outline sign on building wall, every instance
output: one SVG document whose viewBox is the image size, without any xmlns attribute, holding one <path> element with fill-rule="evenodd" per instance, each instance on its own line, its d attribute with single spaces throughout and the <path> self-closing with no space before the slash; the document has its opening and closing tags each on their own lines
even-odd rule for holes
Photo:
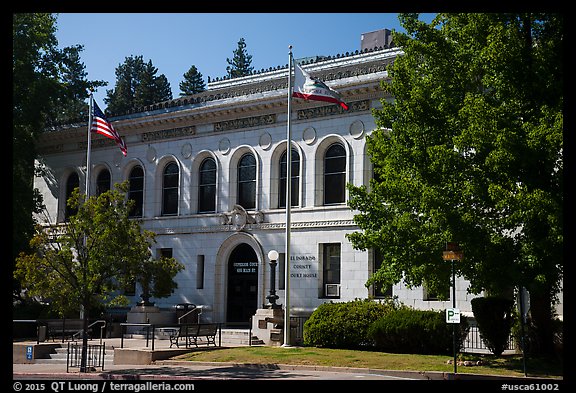
<svg viewBox="0 0 576 393">
<path fill-rule="evenodd" d="M 316 256 L 307 254 L 300 254 L 296 255 L 290 255 L 290 277 L 293 278 L 303 279 L 312 278 L 318 278 L 318 273 L 317 260 Z"/>
<path fill-rule="evenodd" d="M 250 273 L 255 273 L 257 272 L 258 262 L 235 262 L 234 261 L 233 266 L 235 273 L 239 274 Z"/>
</svg>

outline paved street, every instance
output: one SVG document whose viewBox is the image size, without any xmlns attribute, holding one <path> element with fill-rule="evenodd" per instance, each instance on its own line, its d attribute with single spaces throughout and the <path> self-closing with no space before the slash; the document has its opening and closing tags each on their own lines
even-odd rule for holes
<svg viewBox="0 0 576 393">
<path fill-rule="evenodd" d="M 408 374 L 401 376 L 390 375 L 382 371 L 366 370 L 351 371 L 325 368 L 317 369 L 310 367 L 267 365 L 249 365 L 215 364 L 167 361 L 158 361 L 153 365 L 113 365 L 106 367 L 104 371 L 99 370 L 80 374 L 76 369 L 66 374 L 66 365 L 40 364 L 13 364 L 13 380 L 47 379 L 51 380 L 74 379 L 143 380 L 270 380 L 281 379 L 304 380 L 411 380 L 418 379 Z"/>
</svg>

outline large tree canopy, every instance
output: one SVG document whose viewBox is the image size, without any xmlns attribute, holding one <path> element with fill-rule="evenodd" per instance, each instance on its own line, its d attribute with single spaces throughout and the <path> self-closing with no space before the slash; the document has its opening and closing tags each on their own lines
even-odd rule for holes
<svg viewBox="0 0 576 393">
<path fill-rule="evenodd" d="M 526 287 L 530 292 L 534 318 L 539 320 L 543 336 L 551 337 L 545 326 L 550 318 L 553 296 L 559 289 L 563 272 L 563 60 L 562 56 L 563 28 L 562 16 L 551 14 L 441 14 L 429 25 L 418 20 L 417 14 L 400 15 L 406 34 L 395 33 L 394 40 L 404 52 L 389 69 L 391 80 L 382 87 L 392 95 L 393 100 L 383 100 L 383 109 L 374 111 L 378 129 L 367 139 L 367 149 L 374 167 L 374 178 L 368 187 L 350 187 L 350 207 L 358 211 L 355 220 L 361 231 L 348 235 L 354 246 L 360 249 L 377 248 L 383 256 L 382 268 L 368 281 L 389 284 L 403 281 L 410 286 L 425 284 L 433 290 L 448 292 L 450 266 L 440 258 L 446 242 L 457 241 L 464 250 L 464 260 L 456 265 L 457 273 L 471 282 L 470 292 L 504 293 L 514 287 Z"/>
<path fill-rule="evenodd" d="M 52 14 L 38 13 L 16 13 L 12 15 L 13 25 L 12 49 L 13 57 L 12 78 L 13 82 L 12 155 L 12 189 L 13 201 L 19 201 L 12 204 L 13 231 L 12 248 L 12 262 L 21 251 L 28 250 L 28 244 L 34 232 L 33 213 L 37 213 L 42 206 L 42 197 L 33 187 L 36 153 L 35 143 L 38 136 L 54 125 L 75 121 L 80 117 L 88 118 L 87 89 L 106 85 L 104 81 L 87 81 L 84 64 L 80 62 L 81 45 L 60 49 L 55 35 L 57 16 Z M 15 296 L 18 297 L 19 287 L 15 285 Z"/>
<path fill-rule="evenodd" d="M 32 253 L 22 253 L 17 259 L 14 275 L 22 284 L 28 295 L 50 302 L 52 308 L 59 311 L 64 315 L 75 310 L 83 310 L 83 329 L 81 371 L 85 371 L 87 363 L 87 341 L 88 321 L 91 311 L 103 304 L 112 303 L 123 298 L 121 289 L 126 288 L 128 283 L 137 281 L 152 295 L 158 297 L 168 297 L 177 286 L 172 278 L 185 267 L 173 258 L 152 258 L 150 247 L 154 241 L 155 233 L 141 229 L 139 222 L 128 217 L 132 201 L 126 198 L 128 183 L 124 182 L 113 189 L 87 199 L 76 188 L 67 203 L 76 211 L 64 226 L 39 227 L 31 242 Z"/>
<path fill-rule="evenodd" d="M 150 249 L 155 240 L 155 233 L 141 229 L 139 221 L 129 218 L 129 213 L 132 201 L 126 198 L 127 182 L 117 185 L 116 189 L 107 191 L 97 196 L 92 196 L 86 200 L 77 187 L 68 203 L 77 211 L 64 226 L 39 227 L 31 243 L 33 251 L 27 254 L 22 253 L 17 260 L 15 277 L 21 281 L 28 294 L 50 302 L 55 310 L 59 310 L 63 315 L 82 308 L 87 311 L 106 303 L 115 304 L 125 302 L 121 290 L 136 281 L 154 297 L 165 297 L 170 295 L 177 286 L 173 279 L 178 272 L 183 269 L 183 265 L 172 258 L 153 258 Z"/>
</svg>

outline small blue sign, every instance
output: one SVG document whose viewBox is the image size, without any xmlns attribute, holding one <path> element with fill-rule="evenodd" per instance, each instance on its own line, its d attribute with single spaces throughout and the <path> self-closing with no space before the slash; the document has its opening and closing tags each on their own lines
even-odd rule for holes
<svg viewBox="0 0 576 393">
<path fill-rule="evenodd" d="M 33 358 L 33 347 L 31 346 L 27 346 L 26 349 L 26 359 L 28 360 L 32 360 Z"/>
</svg>

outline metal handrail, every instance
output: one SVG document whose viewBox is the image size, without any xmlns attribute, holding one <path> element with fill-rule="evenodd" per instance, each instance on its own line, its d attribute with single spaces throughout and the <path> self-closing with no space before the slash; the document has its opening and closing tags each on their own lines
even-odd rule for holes
<svg viewBox="0 0 576 393">
<path fill-rule="evenodd" d="M 198 307 L 194 307 L 196 308 L 192 309 L 179 317 L 178 318 L 178 324 L 181 324 L 181 320 L 183 319 L 193 312 L 198 312 L 197 315 L 197 323 L 201 322 L 200 321 L 200 316 L 202 313 L 202 307 L 200 306 Z"/>
<path fill-rule="evenodd" d="M 102 343 L 103 336 L 103 332 L 106 327 L 107 321 L 105 320 L 97 320 L 93 322 L 87 327 L 88 330 L 92 327 L 98 323 L 102 323 L 102 325 L 100 328 L 100 343 Z M 73 338 L 82 333 L 84 329 L 80 329 L 80 330 L 73 334 L 72 336 Z"/>
<path fill-rule="evenodd" d="M 125 329 L 126 326 L 140 326 L 147 327 L 146 332 L 146 347 L 148 347 L 149 339 L 149 332 L 151 326 L 152 328 L 152 344 L 151 349 L 154 350 L 155 348 L 155 340 L 154 342 L 155 334 L 155 326 L 154 324 L 146 323 L 120 323 L 121 329 L 121 344 L 120 348 L 123 348 Z"/>
</svg>

